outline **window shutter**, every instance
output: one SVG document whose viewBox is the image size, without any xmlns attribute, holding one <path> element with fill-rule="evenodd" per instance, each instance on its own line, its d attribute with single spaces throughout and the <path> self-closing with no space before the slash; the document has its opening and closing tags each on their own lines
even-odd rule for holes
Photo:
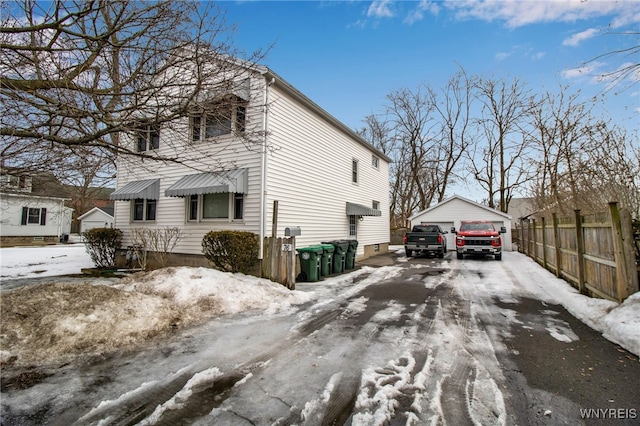
<svg viewBox="0 0 640 426">
<path fill-rule="evenodd" d="M 28 209 L 28 207 L 24 207 L 23 206 L 22 211 L 21 225 L 27 225 Z"/>
<path fill-rule="evenodd" d="M 44 226 L 45 224 L 46 226 L 46 208 L 41 208 L 40 210 L 41 214 L 40 219 L 40 225 Z"/>
</svg>

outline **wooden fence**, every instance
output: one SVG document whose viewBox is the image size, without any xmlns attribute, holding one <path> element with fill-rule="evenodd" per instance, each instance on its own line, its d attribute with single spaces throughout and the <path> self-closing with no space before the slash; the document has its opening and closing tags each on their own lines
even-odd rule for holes
<svg viewBox="0 0 640 426">
<path fill-rule="evenodd" d="M 273 237 L 265 237 L 263 243 L 263 260 L 261 266 L 261 276 L 284 285 L 291 290 L 295 290 L 296 270 L 296 262 L 295 237 L 291 237 L 277 238 Z"/>
<path fill-rule="evenodd" d="M 612 201 L 609 205 L 609 212 L 599 214 L 583 216 L 576 209 L 574 217 L 558 218 L 555 213 L 549 217 L 541 216 L 531 219 L 521 219 L 519 231 L 520 244 L 518 250 L 532 258 L 557 276 L 566 280 L 584 294 L 589 294 L 620 302 L 638 290 L 638 272 L 635 262 L 635 252 L 631 216 L 625 209 L 619 210 L 616 203 Z"/>
</svg>

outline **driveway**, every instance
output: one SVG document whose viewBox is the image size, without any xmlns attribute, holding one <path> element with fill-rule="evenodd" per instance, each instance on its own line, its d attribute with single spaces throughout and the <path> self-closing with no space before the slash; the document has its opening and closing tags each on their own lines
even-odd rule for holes
<svg viewBox="0 0 640 426">
<path fill-rule="evenodd" d="M 3 371 L 2 425 L 63 424 L 334 425 L 462 425 L 471 424 L 494 425 L 638 424 L 640 368 L 637 357 L 608 341 L 569 315 L 562 307 L 526 297 L 524 271 L 510 265 L 508 252 L 502 261 L 479 259 L 456 260 L 449 253 L 444 259 L 399 257 L 390 253 L 358 263 L 362 269 L 337 286 L 327 287 L 320 283 L 298 283 L 298 289 L 320 293 L 323 299 L 282 315 L 225 317 L 179 333 L 174 339 L 125 355 L 109 355 L 74 365 L 39 367 L 22 371 Z"/>
</svg>

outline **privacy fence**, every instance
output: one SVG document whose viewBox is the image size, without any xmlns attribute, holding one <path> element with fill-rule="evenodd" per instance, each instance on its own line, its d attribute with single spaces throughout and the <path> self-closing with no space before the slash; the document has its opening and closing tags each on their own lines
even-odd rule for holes
<svg viewBox="0 0 640 426">
<path fill-rule="evenodd" d="M 638 271 L 635 261 L 635 250 L 631 216 L 626 209 L 618 209 L 617 203 L 611 202 L 608 212 L 583 216 L 578 209 L 573 217 L 558 218 L 555 213 L 548 216 L 538 215 L 534 218 L 520 219 L 518 250 L 532 258 L 557 276 L 566 280 L 581 292 L 620 302 L 638 290 Z"/>
</svg>

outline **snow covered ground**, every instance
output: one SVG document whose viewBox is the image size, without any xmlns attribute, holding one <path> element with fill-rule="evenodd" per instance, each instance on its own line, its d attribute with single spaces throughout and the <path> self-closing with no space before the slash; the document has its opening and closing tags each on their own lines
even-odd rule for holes
<svg viewBox="0 0 640 426">
<path fill-rule="evenodd" d="M 614 342 L 640 357 L 640 292 L 621 304 L 585 297 L 520 253 L 505 253 L 502 262 L 478 262 L 472 274 L 467 263 L 446 260 L 433 266 L 450 268 L 442 276 L 428 281 L 432 291 L 449 279 L 456 279 L 455 293 L 461 297 L 436 298 L 415 308 L 415 325 L 403 328 L 388 326 L 406 314 L 406 307 L 392 299 L 357 330 L 365 343 L 354 341 L 352 333 L 332 324 L 330 313 L 339 312 L 341 318 L 363 317 L 371 300 L 359 295 L 364 289 L 392 280 L 408 268 L 422 273 L 430 267 L 406 262 L 402 248 L 394 246 L 401 264 L 377 268 L 367 267 L 319 282 L 300 284 L 294 293 L 266 280 L 202 268 L 175 268 L 130 277 L 104 286 L 126 295 L 126 302 L 94 307 L 87 312 L 58 311 L 50 327 L 58 330 L 82 348 L 95 336 L 116 336 L 122 330 L 133 330 L 141 337 L 162 319 L 171 320 L 177 312 L 188 312 L 199 319 L 216 318 L 164 344 L 126 360 L 104 372 L 115 376 L 97 395 L 100 401 L 84 400 L 84 372 L 64 371 L 65 381 L 44 382 L 25 393 L 3 398 L 12 413 L 29 410 L 33 405 L 54 407 L 75 403 L 80 424 L 111 424 L 108 420 L 120 408 L 151 393 L 169 393 L 140 424 L 154 424 L 174 412 L 193 410 L 193 397 L 221 377 L 237 373 L 230 396 L 196 424 L 235 424 L 243 416 L 257 424 L 286 424 L 282 412 L 296 412 L 303 424 L 320 424 L 321 414 L 335 404 L 336 395 L 347 394 L 345 388 L 355 387 L 356 399 L 352 425 L 383 425 L 403 403 L 406 407 L 406 425 L 420 424 L 426 415 L 432 425 L 442 422 L 452 375 L 459 374 L 466 378 L 467 411 L 477 424 L 508 424 L 507 411 L 500 389 L 501 375 L 492 331 L 479 328 L 475 317 L 496 316 L 507 325 L 517 321 L 506 308 L 497 311 L 491 300 L 517 304 L 519 298 L 530 298 L 564 306 L 569 312 Z M 36 248 L 0 249 L 3 283 L 11 277 L 42 276 L 46 274 L 78 274 L 81 268 L 92 266 L 81 244 Z M 548 320 L 545 327 L 549 334 L 559 341 L 569 342 L 576 337 L 565 322 Z M 460 300 L 474 301 L 466 308 L 470 318 L 445 318 L 452 304 Z M 437 311 L 431 324 L 420 324 L 421 313 L 433 307 Z M 301 377 L 295 364 L 315 370 Z M 278 394 L 285 383 L 295 389 L 292 394 Z M 354 359 L 365 367 L 360 371 L 352 371 Z M 13 354 L 4 352 L 3 359 L 9 359 Z M 131 337 L 131 332 L 117 338 Z"/>
<path fill-rule="evenodd" d="M 564 281 L 556 278 L 549 274 L 547 279 L 540 281 L 533 279 L 540 274 L 540 267 L 524 255 L 510 252 L 508 261 L 519 273 L 521 286 L 538 299 L 563 306 L 576 317 L 614 342 L 635 354 L 640 356 L 640 292 L 633 295 L 620 305 L 606 300 L 590 298 L 582 295 Z M 159 276 L 157 280 L 157 293 L 163 293 L 168 281 L 176 291 L 172 294 L 165 296 L 174 298 L 177 302 L 195 304 L 203 295 L 211 294 L 224 288 L 224 283 L 237 280 L 242 281 L 246 290 L 241 293 L 234 292 L 232 296 L 219 301 L 222 311 L 235 313 L 255 309 L 257 299 L 263 305 L 266 312 L 274 312 L 281 308 L 281 290 L 277 287 L 273 287 L 271 292 L 264 292 L 265 280 L 240 275 L 235 277 L 212 270 L 195 268 L 198 272 L 194 275 L 193 268 L 179 268 L 170 282 Z M 24 278 L 76 274 L 80 274 L 82 268 L 90 268 L 94 266 L 82 243 L 73 244 L 38 247 L 0 248 L 0 275 L 3 281 L 15 278 Z M 337 277 L 322 281 L 324 286 L 331 288 L 345 278 Z M 496 294 L 511 294 L 512 288 L 493 287 Z M 390 247 L 401 255 L 403 251 L 402 246 Z M 135 283 L 130 284 L 135 289 Z M 247 290 L 253 288 L 259 291 Z"/>
</svg>

